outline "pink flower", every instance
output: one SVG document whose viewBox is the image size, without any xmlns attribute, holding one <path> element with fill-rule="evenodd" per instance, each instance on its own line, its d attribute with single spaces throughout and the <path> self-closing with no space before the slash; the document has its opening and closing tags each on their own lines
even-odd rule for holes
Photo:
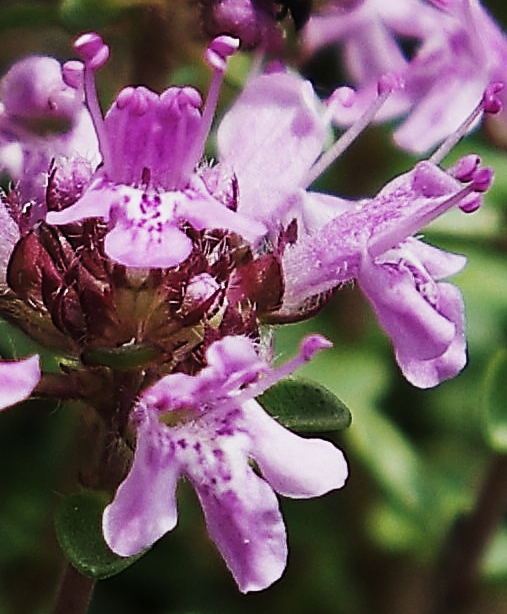
<svg viewBox="0 0 507 614">
<path fill-rule="evenodd" d="M 315 334 L 304 341 L 299 356 L 278 369 L 273 369 L 257 355 L 253 342 L 244 337 L 226 337 L 212 344 L 207 351 L 207 366 L 194 376 L 178 373 L 167 375 L 143 394 L 133 415 L 137 438 L 134 462 L 129 474 L 119 488 L 113 501 L 105 510 L 103 521 L 104 536 L 111 549 L 122 556 L 133 555 L 148 547 L 176 525 L 177 515 L 175 492 L 178 479 L 183 476 L 191 482 L 201 502 L 210 536 L 216 544 L 242 592 L 262 590 L 280 578 L 286 565 L 287 551 L 285 528 L 274 491 L 292 498 L 314 497 L 343 486 L 347 476 L 347 465 L 342 453 L 327 441 L 299 437 L 284 428 L 266 413 L 253 398 L 312 357 L 315 352 L 331 345 L 323 338 Z M 252 460 L 256 463 L 261 475 L 252 468 Z"/>
<path fill-rule="evenodd" d="M 187 224 L 198 230 L 225 229 L 236 233 L 254 244 L 267 232 L 264 224 L 245 217 L 210 193 L 197 167 L 201 159 L 226 65 L 226 57 L 237 49 L 237 41 L 228 37 L 215 38 L 208 50 L 207 58 L 215 73 L 208 99 L 201 113 L 201 95 L 191 87 L 169 88 L 159 96 L 144 87 L 126 88 L 120 92 L 104 119 L 101 114 L 93 85 L 93 74 L 107 59 L 109 51 L 98 35 L 88 34 L 79 38 L 75 45 L 84 60 L 85 81 L 88 104 L 94 120 L 104 164 L 97 170 L 90 185 L 73 206 L 47 214 L 47 222 L 60 225 L 86 218 L 99 217 L 110 222 L 111 228 L 105 239 L 105 252 L 114 260 L 131 267 L 154 268 L 171 268 L 183 262 L 192 252 L 192 241 L 183 229 Z M 231 179 L 226 189 L 232 193 L 234 188 Z"/>
</svg>

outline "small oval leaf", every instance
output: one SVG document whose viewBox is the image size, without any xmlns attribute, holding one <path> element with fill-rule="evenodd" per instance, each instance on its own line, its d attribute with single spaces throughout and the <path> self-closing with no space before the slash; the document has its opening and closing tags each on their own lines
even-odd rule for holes
<svg viewBox="0 0 507 614">
<path fill-rule="evenodd" d="M 141 344 L 126 344 L 115 348 L 86 348 L 83 352 L 81 357 L 83 362 L 87 365 L 94 366 L 104 366 L 119 370 L 124 370 L 137 369 L 144 366 L 150 361 L 159 355 L 159 351 L 154 347 Z"/>
<path fill-rule="evenodd" d="M 350 426 L 352 419 L 351 413 L 345 404 L 327 388 L 311 380 L 303 378 L 287 378 L 274 385 L 257 398 L 259 402 L 267 412 L 285 426 L 295 431 L 302 432 L 332 431 L 344 429 Z"/>
<path fill-rule="evenodd" d="M 58 541 L 64 553 L 72 565 L 83 575 L 98 580 L 107 578 L 116 575 L 128 567 L 141 557 L 146 551 L 132 557 L 125 558 L 117 555 L 109 549 L 102 535 L 101 521 L 103 511 L 108 501 L 107 496 L 103 493 L 88 491 L 84 491 L 69 496 L 62 503 L 55 514 L 55 525 Z"/>
<path fill-rule="evenodd" d="M 484 399 L 484 412 L 486 436 L 489 444 L 492 449 L 497 452 L 503 453 L 507 452 L 507 350 L 503 349 L 496 353 L 490 362 L 486 373 Z"/>
</svg>

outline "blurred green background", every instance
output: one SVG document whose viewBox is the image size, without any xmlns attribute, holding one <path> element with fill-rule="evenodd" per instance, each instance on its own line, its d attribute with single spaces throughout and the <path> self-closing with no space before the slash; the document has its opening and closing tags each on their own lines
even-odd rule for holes
<svg viewBox="0 0 507 614">
<path fill-rule="evenodd" d="M 353 421 L 347 432 L 325 435 L 346 451 L 351 475 L 345 488 L 314 501 L 280 500 L 289 535 L 289 565 L 281 581 L 261 594 L 241 595 L 206 534 L 197 500 L 188 485 L 180 484 L 180 520 L 177 528 L 158 543 L 150 553 L 119 576 L 98 582 L 89 614 L 230 614 L 264 612 L 283 614 L 409 614 L 433 612 L 433 600 L 446 567 L 445 552 L 450 552 L 462 518 L 473 508 L 491 464 L 506 460 L 502 428 L 507 419 L 501 387 L 507 380 L 504 355 L 507 339 L 507 153 L 493 146 L 482 132 L 473 134 L 451 156 L 475 151 L 496 169 L 496 181 L 481 212 L 468 216 L 453 212 L 424 232 L 428 242 L 468 255 L 468 267 L 453 280 L 464 292 L 468 318 L 469 365 L 459 377 L 430 391 L 416 390 L 406 383 L 397 369 L 388 339 L 380 332 L 369 307 L 354 286 L 344 288 L 317 319 L 278 328 L 276 354 L 285 359 L 293 355 L 303 334 L 317 330 L 329 336 L 335 345 L 304 369 L 305 374 L 330 387 L 352 409 Z M 31 402 L 0 414 L 0 614 L 48 614 L 62 561 L 54 536 L 52 513 L 75 483 L 76 456 L 85 426 L 77 407 Z M 105 105 L 123 84 L 145 83 L 156 89 L 175 81 L 205 87 L 209 72 L 200 61 L 203 48 L 193 3 L 185 0 L 74 0 L 35 2 L 0 1 L 0 72 L 4 72 L 14 60 L 30 53 L 47 53 L 63 60 L 72 57 L 71 42 L 76 33 L 96 28 L 112 47 L 112 61 L 98 76 Z M 349 195 L 371 194 L 398 172 L 408 169 L 415 160 L 391 146 L 389 126 L 371 128 L 318 184 L 321 189 Z M 507 524 L 500 522 L 481 558 L 479 583 L 459 611 L 484 614 L 507 612 Z M 249 60 L 242 55 L 234 61 L 223 99 L 233 96 Z M 499 21 L 507 26 L 507 5 L 499 0 L 485 3 Z M 12 349 L 12 332 L 3 325 L 0 336 L 0 350 L 7 357 Z M 488 410 L 494 415 L 497 432 L 488 430 Z M 499 488 L 498 501 L 506 501 L 506 494 Z"/>
</svg>

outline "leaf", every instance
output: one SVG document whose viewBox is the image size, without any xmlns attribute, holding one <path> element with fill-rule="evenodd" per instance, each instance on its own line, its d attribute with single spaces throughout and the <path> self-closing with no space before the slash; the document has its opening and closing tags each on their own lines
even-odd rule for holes
<svg viewBox="0 0 507 614">
<path fill-rule="evenodd" d="M 483 407 L 484 411 L 485 433 L 489 444 L 492 450 L 503 453 L 507 452 L 507 349 L 502 349 L 495 354 L 488 366 L 485 379 L 485 387 Z"/>
<path fill-rule="evenodd" d="M 340 430 L 350 426 L 352 418 L 349 410 L 341 400 L 325 387 L 310 380 L 302 378 L 288 378 L 274 385 L 257 398 L 265 410 L 282 424 L 290 429 L 301 432 L 329 431 Z"/>
<path fill-rule="evenodd" d="M 126 344 L 115 348 L 88 348 L 83 351 L 82 356 L 82 360 L 85 364 L 93 366 L 104 366 L 119 370 L 124 370 L 137 369 L 146 365 L 146 363 L 158 356 L 159 352 L 155 347 L 140 344 Z"/>
<path fill-rule="evenodd" d="M 116 575 L 137 561 L 146 551 L 132 557 L 125 558 L 117 555 L 109 549 L 102 535 L 101 520 L 104 508 L 107 503 L 107 494 L 89 491 L 84 491 L 71 495 L 65 499 L 57 511 L 55 518 L 55 525 L 58 541 L 64 553 L 73 566 L 83 575 L 98 580 L 107 578 Z"/>
</svg>

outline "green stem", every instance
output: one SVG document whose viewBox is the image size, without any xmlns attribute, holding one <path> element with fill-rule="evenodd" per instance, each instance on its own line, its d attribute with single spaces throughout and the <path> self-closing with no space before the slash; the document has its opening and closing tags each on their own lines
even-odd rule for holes
<svg viewBox="0 0 507 614">
<path fill-rule="evenodd" d="M 482 557 L 488 544 L 501 522 L 507 507 L 507 455 L 497 454 L 492 459 L 474 508 L 471 513 L 460 522 L 447 545 L 441 565 L 438 570 L 438 580 L 437 601 L 435 609 L 436 614 L 447 614 L 460 612 L 469 601 L 478 579 Z"/>
<path fill-rule="evenodd" d="M 69 563 L 68 563 L 63 573 L 61 581 L 57 591 L 55 602 L 52 614 L 86 614 L 92 595 L 95 584 L 95 580 L 86 577 L 82 575 Z"/>
</svg>

